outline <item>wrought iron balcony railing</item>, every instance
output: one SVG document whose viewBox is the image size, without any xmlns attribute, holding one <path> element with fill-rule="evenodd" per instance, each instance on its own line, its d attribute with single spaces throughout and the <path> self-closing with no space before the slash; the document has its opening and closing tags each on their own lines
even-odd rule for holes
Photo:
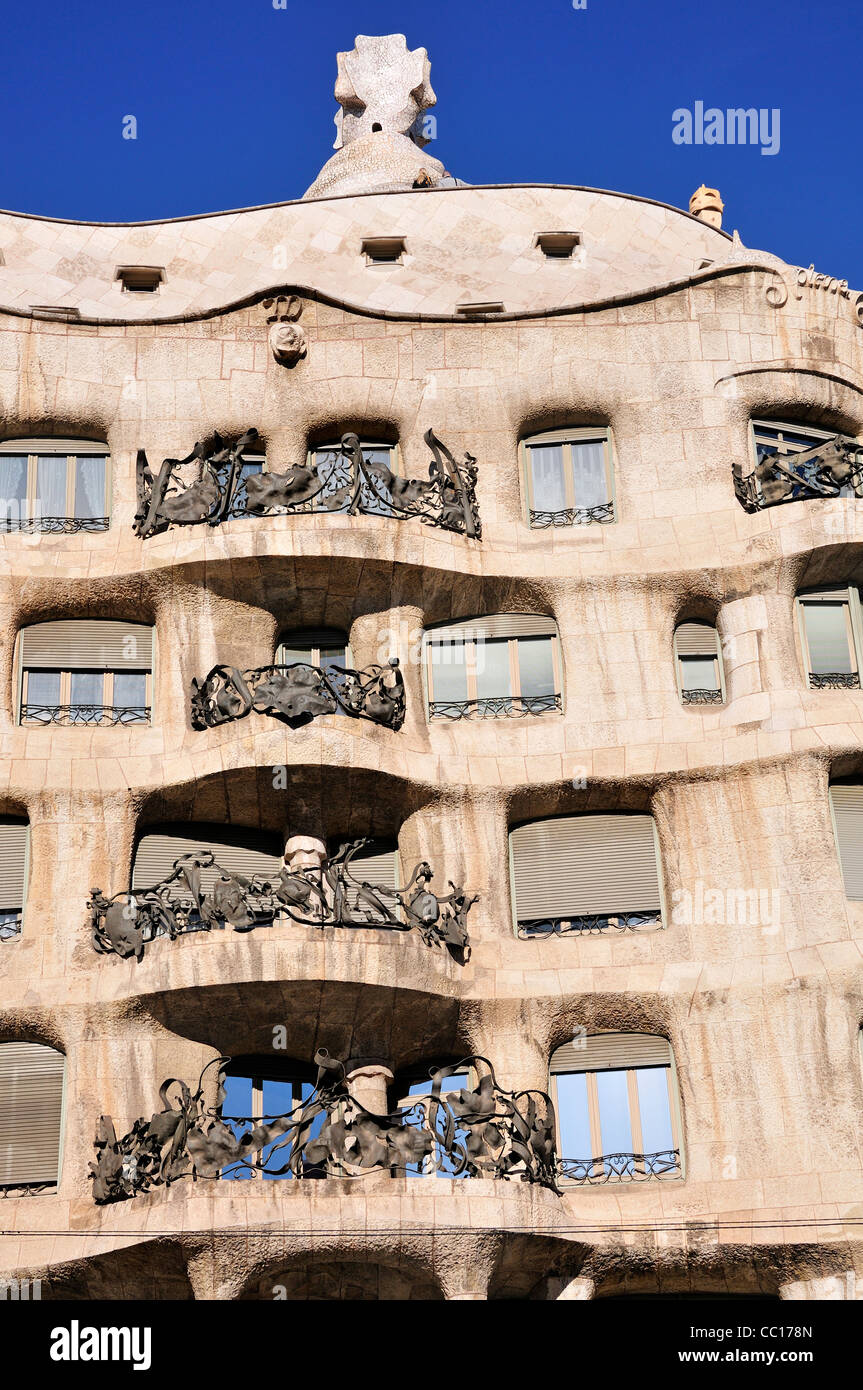
<svg viewBox="0 0 863 1390">
<path fill-rule="evenodd" d="M 547 1094 L 537 1091 L 509 1092 L 498 1086 L 491 1062 L 476 1055 L 430 1073 L 430 1091 L 386 1115 L 373 1114 L 357 1101 L 348 1088 L 345 1065 L 322 1050 L 316 1053 L 317 1077 L 311 1096 L 284 1116 L 224 1118 L 220 1108 L 229 1058 L 216 1058 L 204 1068 L 194 1094 L 183 1081 L 167 1080 L 160 1089 L 162 1111 L 136 1122 L 130 1132 L 118 1140 L 111 1117 L 101 1116 L 95 1140 L 96 1160 L 90 1164 L 94 1200 L 101 1204 L 124 1200 L 187 1177 L 207 1180 L 244 1173 L 299 1179 L 330 1177 L 359 1179 L 377 1171 L 399 1176 L 418 1170 L 443 1172 L 449 1177 L 516 1179 L 559 1191 L 554 1108 Z M 446 1080 L 469 1069 L 479 1079 L 474 1089 L 444 1090 Z M 218 1066 L 217 1103 L 208 1105 L 204 1098 L 206 1072 Z"/>
<path fill-rule="evenodd" d="M 649 1154 L 627 1153 L 615 1153 L 588 1159 L 562 1159 L 558 1168 L 562 1182 L 594 1185 L 612 1182 L 642 1181 L 649 1178 L 680 1177 L 682 1173 L 679 1150 L 671 1149 Z"/>
<path fill-rule="evenodd" d="M 271 879 L 258 874 L 248 878 L 220 867 L 211 852 L 187 854 L 176 861 L 172 874 L 152 888 L 118 893 L 109 899 L 94 887 L 90 901 L 93 946 L 98 952 L 142 959 L 145 945 L 159 937 L 174 938 L 193 932 L 232 928 L 239 933 L 272 926 L 282 916 L 309 927 L 377 928 L 403 933 L 416 929 L 427 946 L 444 946 L 461 962 L 468 960 L 470 948 L 466 922 L 468 910 L 478 900 L 450 881 L 450 894 L 437 896 L 428 886 L 434 875 L 428 862 L 419 863 L 404 888 L 369 884 L 360 877 L 353 859 L 369 842 L 361 839 L 343 846 L 319 867 L 284 868 Z M 202 870 L 216 870 L 215 884 L 210 892 L 202 888 Z"/>
<path fill-rule="evenodd" d="M 13 939 L 21 934 L 22 928 L 22 911 L 19 909 L 10 911 L 0 911 L 0 941 Z"/>
<path fill-rule="evenodd" d="M 338 448 L 325 451 L 310 462 L 292 466 L 285 474 L 263 472 L 251 474 L 244 467 L 243 454 L 261 448 L 257 430 L 251 429 L 232 445 L 215 436 L 211 448 L 199 443 L 186 459 L 166 459 L 156 475 L 150 468 L 144 450 L 138 450 L 136 534 L 144 539 L 175 526 L 202 524 L 215 526 L 228 519 L 317 513 L 388 516 L 397 519 L 415 518 L 428 525 L 479 540 L 482 529 L 475 492 L 478 473 L 475 457 L 467 453 L 460 464 L 430 429 L 423 437 L 432 454 L 427 480 L 402 478 L 380 460 L 366 460 L 357 435 L 345 433 Z"/>
<path fill-rule="evenodd" d="M 535 529 L 546 529 L 552 527 L 564 527 L 597 523 L 609 523 L 614 521 L 614 503 L 610 501 L 586 508 L 567 508 L 554 511 L 530 510 L 530 526 Z"/>
<path fill-rule="evenodd" d="M 759 511 L 776 505 L 815 498 L 835 498 L 843 492 L 858 493 L 863 485 L 863 447 L 853 438 L 837 433 L 833 438 L 819 442 L 811 448 L 797 452 L 772 452 L 762 457 L 751 472 L 744 478 L 741 464 L 733 464 L 732 471 L 736 497 L 747 512 Z"/>
<path fill-rule="evenodd" d="M 681 690 L 682 703 L 703 705 L 710 704 L 721 704 L 723 700 L 722 690 L 716 689 L 709 689 L 691 688 Z"/>
<path fill-rule="evenodd" d="M 214 667 L 203 681 L 191 680 L 191 718 L 193 728 L 202 730 L 247 717 L 252 711 L 281 719 L 292 727 L 300 727 L 319 715 L 340 713 L 355 718 L 365 719 L 396 731 L 402 727 L 405 713 L 405 690 L 398 659 L 392 657 L 387 668 L 377 665 L 358 671 L 334 665 L 319 668 L 303 662 L 282 666 L 275 665 L 244 671 L 224 665 Z"/>
<path fill-rule="evenodd" d="M 108 531 L 110 522 L 108 517 L 20 517 L 0 516 L 0 533 L 59 534 L 93 533 Z"/>
<path fill-rule="evenodd" d="M 584 914 L 567 917 L 552 917 L 518 920 L 518 936 L 524 939 L 573 933 L 584 935 L 597 934 L 608 930 L 635 931 L 648 927 L 662 928 L 661 911 L 651 911 L 643 913 L 625 913 L 613 915 L 599 914 Z"/>
<path fill-rule="evenodd" d="M 814 689 L 860 689 L 860 677 L 858 672 L 846 673 L 837 672 L 829 673 L 815 673 L 809 672 L 809 688 Z"/>
<path fill-rule="evenodd" d="M 151 710 L 149 706 L 117 706 L 78 704 L 61 706 L 27 703 L 21 705 L 21 723 L 34 723 L 42 725 L 127 725 L 150 724 Z"/>
<path fill-rule="evenodd" d="M 429 700 L 429 718 L 443 718 L 452 720 L 480 718 L 518 717 L 562 710 L 562 699 L 560 693 L 546 696 L 510 696 L 488 697 L 458 701 Z"/>
</svg>

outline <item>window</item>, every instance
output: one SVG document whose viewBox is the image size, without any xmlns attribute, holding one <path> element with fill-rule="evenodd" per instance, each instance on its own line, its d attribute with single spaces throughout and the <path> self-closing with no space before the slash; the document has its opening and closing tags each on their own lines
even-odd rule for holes
<svg viewBox="0 0 863 1390">
<path fill-rule="evenodd" d="M 15 1041 L 0 1043 L 0 1188 L 26 1187 L 39 1189 L 56 1186 L 59 1180 L 61 1152 L 65 1057 L 60 1052 L 41 1044 Z"/>
<path fill-rule="evenodd" d="M 861 621 L 859 592 L 856 588 L 831 588 L 800 593 L 797 603 L 802 648 L 809 689 L 860 689 L 858 652 L 860 648 Z"/>
<path fill-rule="evenodd" d="M 0 443 L 0 532 L 36 532 L 51 533 L 94 532 L 107 530 L 109 525 L 110 471 L 107 447 L 101 443 L 79 440 L 45 439 L 21 439 Z"/>
<path fill-rule="evenodd" d="M 843 877 L 846 898 L 853 901 L 863 901 L 863 785 L 845 784 L 833 784 L 828 791 L 837 849 Z"/>
<path fill-rule="evenodd" d="M 366 470 L 360 481 L 360 493 L 363 509 L 373 515 L 391 516 L 395 514 L 387 481 L 387 474 L 401 475 L 400 451 L 397 446 L 385 442 L 364 440 L 359 443 Z M 322 443 L 310 450 L 309 463 L 317 469 L 323 489 L 308 505 L 309 510 L 348 511 L 353 497 L 351 461 L 343 453 L 339 443 Z"/>
<path fill-rule="evenodd" d="M 29 826 L 25 820 L 2 817 L 0 821 L 0 941 L 11 939 L 21 933 L 28 870 Z"/>
<path fill-rule="evenodd" d="M 543 713 L 562 710 L 562 677 L 557 627 L 553 619 L 527 614 L 501 614 L 464 621 L 427 631 L 424 635 L 424 673 L 430 719 L 480 718 Z"/>
<path fill-rule="evenodd" d="M 523 441 L 522 446 L 524 485 L 530 527 L 540 528 L 614 521 L 613 475 L 609 432 L 605 427 L 548 432 Z"/>
<path fill-rule="evenodd" d="M 527 937 L 574 931 L 585 934 L 611 929 L 623 930 L 662 925 L 662 901 L 655 827 L 651 816 L 643 814 L 592 814 L 528 822 L 512 830 L 509 837 L 513 904 L 517 935 Z"/>
<path fill-rule="evenodd" d="M 20 724 L 62 724 L 115 725 L 149 724 L 152 713 L 153 628 L 144 625 L 102 620 L 67 620 L 36 624 L 20 631 Z"/>
<path fill-rule="evenodd" d="M 555 1107 L 558 1130 L 557 1140 L 563 1179 L 584 1184 L 682 1176 L 680 1134 L 676 1088 L 670 1044 L 662 1037 L 636 1034 L 604 1033 L 578 1037 L 552 1054 L 550 1069 L 550 1095 Z"/>
<path fill-rule="evenodd" d="M 725 698 L 723 673 L 718 634 L 714 626 L 699 622 L 689 622 L 678 625 L 674 634 L 674 650 L 678 690 L 683 704 L 721 704 Z"/>
<path fill-rule="evenodd" d="M 368 237 L 363 239 L 362 246 L 362 251 L 368 265 L 377 265 L 396 264 L 401 262 L 402 257 L 406 250 L 405 238 L 397 236 L 391 237 Z"/>
<path fill-rule="evenodd" d="M 564 259 L 571 259 L 576 248 L 581 245 L 581 234 L 576 232 L 546 232 L 537 234 L 535 244 L 547 258 Z"/>
<path fill-rule="evenodd" d="M 295 663 L 301 663 L 325 669 L 331 666 L 351 668 L 352 659 L 347 635 L 339 629 L 322 628 L 291 631 L 282 634 L 276 652 L 276 666 L 288 666 Z"/>
<path fill-rule="evenodd" d="M 302 1064 L 287 1061 L 281 1064 L 272 1058 L 248 1057 L 232 1059 L 224 1079 L 224 1096 L 220 1111 L 222 1119 L 237 1138 L 246 1134 L 253 1123 L 284 1116 L 310 1099 L 314 1089 L 314 1069 Z M 247 1162 L 266 1166 L 258 1171 L 241 1162 L 227 1166 L 220 1174 L 223 1180 L 248 1180 L 254 1178 L 273 1180 L 290 1178 L 291 1174 L 280 1170 L 285 1168 L 290 1152 L 290 1137 L 280 1136 L 263 1148 L 249 1155 Z M 326 1116 L 317 1116 L 305 1140 L 317 1137 Z"/>
<path fill-rule="evenodd" d="M 434 1129 L 439 1132 L 441 1128 L 441 1119 L 435 1124 L 428 1105 L 423 1099 L 431 1096 L 433 1084 L 429 1074 L 431 1070 L 454 1064 L 449 1062 L 437 1062 L 413 1067 L 397 1078 L 394 1089 L 396 1097 L 394 1108 L 400 1110 L 415 1110 L 415 1119 L 411 1119 L 411 1127 Z M 438 1155 L 442 1163 L 438 1168 L 435 1155 L 429 1155 L 418 1163 L 406 1165 L 406 1176 L 424 1176 L 453 1177 L 456 1164 L 440 1147 Z M 473 1091 L 476 1087 L 478 1080 L 472 1068 L 466 1068 L 460 1072 L 448 1077 L 442 1082 L 440 1094 L 443 1098 L 458 1094 L 462 1089 Z M 464 1135 L 459 1133 L 456 1140 L 463 1141 Z"/>
<path fill-rule="evenodd" d="M 142 294 L 154 294 L 158 292 L 160 284 L 165 281 L 165 273 L 163 267 L 151 266 L 118 266 L 115 275 L 115 279 L 120 281 L 124 292 Z"/>
<path fill-rule="evenodd" d="M 799 464 L 795 463 L 795 456 L 802 454 L 836 437 L 837 431 L 818 429 L 805 424 L 752 420 L 753 443 L 757 462 L 761 463 L 768 458 L 775 455 L 778 462 L 792 474 L 804 481 L 815 481 L 816 465 Z M 838 496 L 857 496 L 855 489 L 849 482 L 838 489 Z M 797 487 L 792 492 L 790 500 L 809 495 L 806 489 Z"/>
</svg>

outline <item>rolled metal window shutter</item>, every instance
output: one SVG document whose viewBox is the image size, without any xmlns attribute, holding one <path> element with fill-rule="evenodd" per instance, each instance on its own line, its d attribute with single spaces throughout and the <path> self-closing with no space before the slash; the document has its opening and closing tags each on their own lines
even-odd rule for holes
<svg viewBox="0 0 863 1390">
<path fill-rule="evenodd" d="M 12 1185 L 32 1183 L 57 1182 L 62 1128 L 63 1088 L 65 1056 L 49 1047 L 37 1043 L 8 1042 L 0 1044 L 0 1184 Z"/>
<path fill-rule="evenodd" d="M 151 671 L 153 663 L 153 628 L 146 625 L 104 620 L 86 620 L 82 619 L 40 623 L 22 629 L 20 648 L 22 669 L 83 669 L 133 671 Z"/>
<path fill-rule="evenodd" d="M 458 640 L 465 640 L 468 636 L 488 638 L 509 638 L 557 635 L 557 626 L 554 619 L 545 615 L 517 613 L 503 613 L 505 614 L 486 615 L 449 624 L 445 627 L 428 629 L 424 635 L 428 644 Z"/>
<path fill-rule="evenodd" d="M 24 905 L 26 855 L 29 826 L 26 821 L 0 820 L 0 912 L 22 910 Z"/>
<path fill-rule="evenodd" d="M 863 785 L 836 785 L 830 787 L 830 797 L 833 811 L 839 858 L 844 880 L 846 897 L 850 900 L 863 900 Z"/>
<path fill-rule="evenodd" d="M 0 454 L 9 454 L 18 455 L 25 454 L 108 457 L 109 451 L 107 444 L 97 441 L 80 440 L 63 438 L 36 437 L 5 440 L 0 444 Z"/>
<path fill-rule="evenodd" d="M 196 835 L 189 835 L 190 825 L 164 826 L 141 835 L 135 854 L 132 875 L 132 890 L 138 892 L 154 887 L 172 873 L 175 861 L 186 854 L 211 852 L 220 868 L 229 872 L 249 876 L 256 874 L 275 877 L 284 863 L 277 836 L 244 828 L 198 826 Z M 218 868 L 202 869 L 201 880 L 204 891 L 211 892 L 218 875 Z M 181 895 L 186 890 L 176 886 L 173 891 Z"/>
<path fill-rule="evenodd" d="M 547 819 L 520 826 L 511 832 L 516 914 L 517 921 L 585 914 L 610 914 L 660 910 L 661 902 L 657 858 L 652 817 L 648 815 L 601 814 Z"/>
<path fill-rule="evenodd" d="M 316 628 L 282 633 L 279 638 L 277 650 L 277 665 L 279 659 L 279 655 L 284 648 L 300 649 L 305 648 L 311 649 L 348 648 L 348 637 L 346 633 L 338 629 L 332 628 Z"/>
<path fill-rule="evenodd" d="M 624 1033 L 591 1034 L 562 1046 L 552 1054 L 550 1069 L 552 1073 L 578 1072 L 656 1066 L 670 1066 L 673 1052 L 668 1041 L 660 1036 Z"/>
<path fill-rule="evenodd" d="M 717 657 L 718 653 L 718 636 L 716 628 L 708 624 L 691 622 L 679 625 L 674 634 L 675 653 L 679 656 Z"/>
</svg>

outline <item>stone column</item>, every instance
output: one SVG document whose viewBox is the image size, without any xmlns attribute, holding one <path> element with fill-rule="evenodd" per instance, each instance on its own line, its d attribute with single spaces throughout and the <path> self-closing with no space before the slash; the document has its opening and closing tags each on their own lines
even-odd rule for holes
<svg viewBox="0 0 863 1390">
<path fill-rule="evenodd" d="M 350 1093 L 357 1102 L 374 1115 L 385 1115 L 389 1111 L 388 1090 L 394 1079 L 393 1073 L 387 1065 L 379 1060 L 367 1058 L 355 1058 L 346 1063 L 346 1080 Z"/>
</svg>

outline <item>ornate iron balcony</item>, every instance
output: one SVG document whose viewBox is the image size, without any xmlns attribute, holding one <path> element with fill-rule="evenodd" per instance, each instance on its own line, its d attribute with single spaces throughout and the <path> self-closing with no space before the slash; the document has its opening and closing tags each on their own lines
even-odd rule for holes
<svg viewBox="0 0 863 1390">
<path fill-rule="evenodd" d="M 651 1178 L 680 1177 L 682 1173 L 679 1151 L 675 1149 L 648 1154 L 626 1153 L 616 1153 L 589 1159 L 561 1159 L 559 1167 L 561 1181 L 591 1185 L 613 1182 L 640 1181 Z"/>
<path fill-rule="evenodd" d="M 743 476 L 742 465 L 734 463 L 732 469 L 736 497 L 747 512 L 754 512 L 781 504 L 801 500 L 838 497 L 843 488 L 858 492 L 863 484 L 863 447 L 853 438 L 838 433 L 832 438 L 818 443 L 811 448 L 796 453 L 775 451 L 763 456 L 747 476 Z"/>
<path fill-rule="evenodd" d="M 716 689 L 703 689 L 691 688 L 681 690 L 682 704 L 721 704 L 723 700 L 722 690 Z"/>
<path fill-rule="evenodd" d="M 432 453 L 428 480 L 403 478 L 381 461 L 366 461 L 357 435 L 345 433 L 338 448 L 326 452 L 326 457 L 291 467 L 285 474 L 265 472 L 250 475 L 243 470 L 243 454 L 261 447 L 256 429 L 251 429 L 233 444 L 224 443 L 217 434 L 210 449 L 199 442 L 184 460 L 166 459 L 155 476 L 143 450 L 138 450 L 136 534 L 144 539 L 175 526 L 203 524 L 215 526 L 230 518 L 319 513 L 386 516 L 398 519 L 415 518 L 426 524 L 479 540 L 481 525 L 476 498 L 477 460 L 468 453 L 460 464 L 430 430 L 423 436 Z"/>
<path fill-rule="evenodd" d="M 10 940 L 21 935 L 22 927 L 22 911 L 17 909 L 12 911 L 0 911 L 0 941 Z"/>
<path fill-rule="evenodd" d="M 27 703 L 21 706 L 21 723 L 36 723 L 42 725 L 127 725 L 150 724 L 151 707 L 138 707 L 79 704 L 60 706 Z"/>
<path fill-rule="evenodd" d="M 614 521 L 614 503 L 610 501 L 587 508 L 572 508 L 553 511 L 530 510 L 529 518 L 531 529 L 546 529 L 552 527 L 564 527 L 597 523 L 609 523 Z"/>
<path fill-rule="evenodd" d="M 468 896 L 461 887 L 449 882 L 450 894 L 437 896 L 428 886 L 434 875 L 427 861 L 417 865 L 408 883 L 402 888 L 373 885 L 354 875 L 354 858 L 370 841 L 358 840 L 346 845 L 318 867 L 282 868 L 277 877 L 243 876 L 220 867 L 211 852 L 184 855 L 175 862 L 172 874 L 152 888 L 106 896 L 94 887 L 90 902 L 93 947 L 99 952 L 142 959 L 145 945 L 161 936 L 172 940 L 183 934 L 231 927 L 240 933 L 271 926 L 282 915 L 309 927 L 379 928 L 396 932 L 417 931 L 428 946 L 444 946 L 462 962 L 469 958 L 469 941 L 466 924 L 467 913 L 477 898 Z M 213 868 L 218 873 L 211 893 L 202 889 L 201 870 Z"/>
<path fill-rule="evenodd" d="M 76 517 L 48 517 L 16 518 L 0 516 L 0 533 L 65 534 L 103 532 L 109 530 L 109 517 L 80 518 Z"/>
<path fill-rule="evenodd" d="M 517 925 L 519 938 L 526 939 L 554 935 L 568 934 L 573 932 L 584 935 L 597 934 L 607 930 L 635 931 L 645 927 L 662 927 L 662 919 L 659 910 L 643 913 L 626 913 L 613 915 L 585 914 L 568 917 L 553 917 L 519 920 Z"/>
<path fill-rule="evenodd" d="M 57 1182 L 35 1182 L 19 1184 L 7 1184 L 0 1187 L 0 1199 L 8 1198 L 33 1197 L 50 1193 L 54 1194 L 57 1190 Z"/>
<path fill-rule="evenodd" d="M 279 718 L 293 727 L 300 727 L 319 715 L 340 713 L 356 718 L 366 719 L 397 731 L 403 724 L 405 712 L 405 690 L 397 658 L 392 658 L 386 668 L 377 665 L 358 671 L 334 665 L 318 667 L 303 663 L 266 667 L 245 671 L 229 666 L 215 666 L 203 681 L 191 680 L 191 718 L 193 728 L 200 730 L 247 717 L 252 711 Z"/>
<path fill-rule="evenodd" d="M 282 1116 L 223 1118 L 219 1107 L 230 1058 L 216 1058 L 203 1069 L 194 1095 L 183 1081 L 167 1080 L 160 1089 L 162 1108 L 148 1121 L 142 1118 L 118 1141 L 111 1117 L 101 1116 L 95 1140 L 96 1160 L 89 1165 L 95 1203 L 103 1204 L 127 1199 L 190 1176 L 193 1180 L 225 1178 L 237 1173 L 298 1179 L 355 1178 L 385 1171 L 396 1177 L 420 1168 L 453 1177 L 512 1178 L 558 1190 L 554 1108 L 549 1097 L 540 1091 L 507 1092 L 498 1085 L 491 1062 L 476 1055 L 430 1073 L 430 1091 L 386 1115 L 373 1115 L 349 1093 L 345 1064 L 321 1050 L 314 1055 L 319 1072 L 310 1098 Z M 443 1092 L 445 1080 L 471 1067 L 480 1079 L 475 1089 Z M 218 1067 L 219 1099 L 214 1107 L 204 1102 L 204 1077 L 211 1067 Z"/>
<path fill-rule="evenodd" d="M 814 689 L 860 689 L 860 678 L 858 672 L 846 673 L 815 673 L 809 672 L 809 688 Z"/>
<path fill-rule="evenodd" d="M 478 718 L 519 717 L 525 715 L 536 715 L 562 709 L 562 701 L 560 693 L 546 696 L 504 696 L 458 701 L 429 701 L 429 718 L 446 718 L 452 720 L 467 718 Z"/>
</svg>

